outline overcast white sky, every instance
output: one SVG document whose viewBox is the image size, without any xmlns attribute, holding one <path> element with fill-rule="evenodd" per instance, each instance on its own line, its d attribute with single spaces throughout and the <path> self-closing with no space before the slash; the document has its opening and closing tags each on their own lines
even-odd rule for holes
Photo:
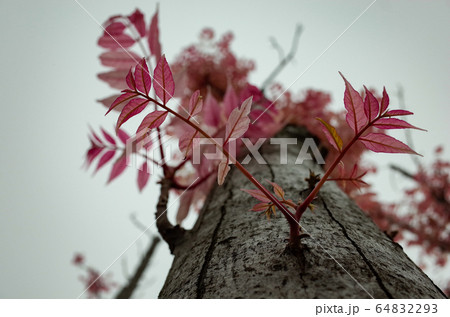
<svg viewBox="0 0 450 317">
<path fill-rule="evenodd" d="M 79 1 L 93 17 L 90 17 L 74 0 L 16 1 L 2 0 L 0 6 L 0 40 L 2 47 L 0 54 L 0 89 L 2 98 L 0 176 L 0 298 L 75 298 L 82 292 L 82 285 L 78 280 L 79 271 L 70 264 L 74 252 L 80 251 L 86 256 L 87 262 L 100 270 L 107 268 L 141 233 L 129 220 L 130 213 L 135 213 L 145 223 L 152 223 L 157 189 L 155 184 L 139 195 L 135 182 L 136 172 L 131 170 L 110 186 L 105 186 L 108 170 L 102 170 L 95 178 L 81 168 L 88 144 L 87 125 L 113 127 L 114 117 L 104 117 L 104 108 L 94 101 L 111 94 L 112 90 L 95 78 L 102 69 L 97 58 L 101 51 L 96 45 L 101 29 L 92 18 L 102 22 L 113 14 L 130 14 L 137 6 L 146 14 L 147 22 L 156 7 L 156 1 Z M 449 32 L 450 1 L 377 1 L 299 78 L 317 57 L 370 5 L 373 1 L 160 1 L 160 25 L 163 48 L 170 63 L 183 47 L 195 41 L 200 30 L 209 25 L 219 33 L 230 30 L 236 34 L 233 48 L 237 56 L 255 59 L 257 68 L 250 80 L 259 85 L 277 63 L 277 54 L 270 46 L 269 37 L 275 37 L 283 47 L 289 47 L 295 25 L 300 22 L 304 28 L 296 61 L 277 78 L 294 92 L 310 87 L 332 92 L 334 108 L 342 108 L 343 83 L 337 71 L 342 71 L 356 89 L 364 85 L 380 89 L 385 85 L 392 98 L 392 107 L 396 104 L 395 92 L 399 83 L 404 87 L 407 107 L 416 114 L 412 119 L 413 124 L 428 129 L 427 133 L 412 131 L 416 150 L 429 161 L 435 145 L 444 144 L 446 157 L 450 157 L 448 92 L 450 87 Z M 380 165 L 380 175 L 374 180 L 383 198 L 393 199 L 399 195 L 400 179 L 392 177 L 386 167 L 391 161 L 413 170 L 413 164 L 406 155 L 377 155 L 369 157 Z M 157 296 L 171 263 L 169 253 L 165 246 L 159 248 L 151 268 L 137 297 L 152 298 Z M 124 265 L 130 269 L 149 242 L 144 237 L 108 270 L 116 281 L 123 282 Z"/>
</svg>

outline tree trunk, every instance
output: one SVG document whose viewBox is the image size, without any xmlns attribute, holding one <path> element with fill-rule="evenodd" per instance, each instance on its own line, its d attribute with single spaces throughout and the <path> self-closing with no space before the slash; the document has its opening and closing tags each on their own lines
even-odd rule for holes
<svg viewBox="0 0 450 317">
<path fill-rule="evenodd" d="M 163 288 L 160 293 L 160 298 L 446 298 L 442 292 L 407 256 L 399 245 L 391 240 L 332 182 L 325 184 L 315 202 L 314 212 L 307 211 L 301 221 L 301 225 L 311 236 L 302 240 L 303 248 L 299 255 L 285 252 L 289 230 L 287 222 L 280 213 L 269 221 L 263 216 L 249 210 L 257 202 L 240 188 L 254 188 L 238 170 L 232 168 L 224 185 L 213 189 L 210 194 L 195 226 L 174 249 L 175 258 Z M 260 181 L 266 179 L 278 183 L 285 189 L 287 197 L 296 201 L 308 187 L 305 178 L 309 176 L 309 168 L 321 173 L 320 168 L 309 160 L 300 165 L 294 165 L 301 146 L 288 145 L 288 165 L 280 164 L 280 145 L 265 144 L 262 153 L 268 165 L 258 165 L 254 159 L 246 167 Z M 306 135 L 304 130 L 288 126 L 281 134 L 285 137 L 297 137 L 300 143 Z"/>
</svg>

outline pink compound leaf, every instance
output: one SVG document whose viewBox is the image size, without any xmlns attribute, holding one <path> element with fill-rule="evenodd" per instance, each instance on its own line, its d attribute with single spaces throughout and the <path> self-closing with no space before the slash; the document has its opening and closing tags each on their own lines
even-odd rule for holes
<svg viewBox="0 0 450 317">
<path fill-rule="evenodd" d="M 147 184 L 150 176 L 150 173 L 149 173 L 147 161 L 145 161 L 141 167 L 138 172 L 138 176 L 137 181 L 139 190 L 142 191 Z"/>
<path fill-rule="evenodd" d="M 364 104 L 362 99 L 360 95 L 351 85 L 340 72 L 339 72 L 345 83 L 346 88 L 344 95 L 344 104 L 347 111 L 346 120 L 348 124 L 356 134 L 366 125 L 367 121 L 367 117 L 364 110 Z"/>
<path fill-rule="evenodd" d="M 117 121 L 116 130 L 120 128 L 124 123 L 134 116 L 138 114 L 143 111 L 150 101 L 145 99 L 139 98 L 135 98 L 130 101 L 123 109 Z"/>
<path fill-rule="evenodd" d="M 150 78 L 148 67 L 144 57 L 136 66 L 134 73 L 135 77 L 135 81 L 136 89 L 141 92 L 148 96 L 151 86 L 151 76 Z"/>
<path fill-rule="evenodd" d="M 364 145 L 368 149 L 374 152 L 391 153 L 404 153 L 420 155 L 411 149 L 409 146 L 394 138 L 385 134 L 379 133 L 370 133 L 359 139 Z"/>
<path fill-rule="evenodd" d="M 163 55 L 156 66 L 154 73 L 154 82 L 153 84 L 155 92 L 158 97 L 164 105 L 171 99 L 174 93 L 175 89 L 175 85 L 171 70 L 164 55 Z"/>
</svg>

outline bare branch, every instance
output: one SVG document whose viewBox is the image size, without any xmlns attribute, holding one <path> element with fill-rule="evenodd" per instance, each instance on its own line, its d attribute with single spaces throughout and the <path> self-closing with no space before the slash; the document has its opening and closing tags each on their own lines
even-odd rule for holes
<svg viewBox="0 0 450 317">
<path fill-rule="evenodd" d="M 158 244 L 161 241 L 159 237 L 155 236 L 152 241 L 149 248 L 144 256 L 141 261 L 137 269 L 132 277 L 130 278 L 128 283 L 116 296 L 117 299 L 126 299 L 130 298 L 137 287 L 139 282 L 143 275 Z"/>
<path fill-rule="evenodd" d="M 269 40 L 274 49 L 278 52 L 280 62 L 285 58 L 285 54 L 284 51 L 281 46 L 276 39 L 277 38 L 271 37 L 270 36 Z"/>
<path fill-rule="evenodd" d="M 393 170 L 400 173 L 402 175 L 410 179 L 415 180 L 415 179 L 414 175 L 400 167 L 392 164 L 388 166 Z"/>
<path fill-rule="evenodd" d="M 179 225 L 173 226 L 168 219 L 167 214 L 167 206 L 169 195 L 169 191 L 172 186 L 172 182 L 173 182 L 171 178 L 163 178 L 160 182 L 161 186 L 161 190 L 159 200 L 157 206 L 155 215 L 156 219 L 156 223 L 158 230 L 162 237 L 168 244 L 172 253 L 177 244 L 183 237 L 186 231 L 181 227 Z"/>
<path fill-rule="evenodd" d="M 302 26 L 297 24 L 293 38 L 292 44 L 289 53 L 283 57 L 283 51 L 279 45 L 276 41 L 272 39 L 271 42 L 282 58 L 280 62 L 268 77 L 263 83 L 260 90 L 264 91 L 270 83 L 272 83 L 274 80 L 283 69 L 294 57 L 296 53 L 298 48 L 299 40 L 302 30 Z"/>
</svg>

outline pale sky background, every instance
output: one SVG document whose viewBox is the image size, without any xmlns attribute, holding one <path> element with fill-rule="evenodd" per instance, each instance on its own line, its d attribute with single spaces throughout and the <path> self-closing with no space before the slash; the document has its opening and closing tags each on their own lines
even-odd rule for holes
<svg viewBox="0 0 450 317">
<path fill-rule="evenodd" d="M 110 169 L 104 169 L 94 177 L 82 169 L 85 152 L 89 145 L 87 137 L 89 123 L 96 129 L 101 125 L 111 129 L 115 116 L 104 117 L 105 109 L 94 100 L 111 95 L 112 90 L 95 76 L 103 70 L 97 57 L 102 51 L 96 44 L 102 29 L 74 0 L 16 1 L 0 0 L 0 62 L 1 66 L 0 89 L 2 98 L 0 176 L 0 298 L 76 298 L 84 289 L 78 278 L 80 271 L 70 263 L 74 253 L 83 252 L 88 263 L 100 270 L 107 268 L 141 233 L 128 219 L 134 212 L 143 223 L 152 224 L 158 187 L 154 184 L 141 194 L 137 191 L 135 171 L 128 171 L 110 186 L 104 186 Z M 295 61 L 277 79 L 286 86 L 294 82 L 290 91 L 299 92 L 310 87 L 332 92 L 334 107 L 341 109 L 344 85 L 337 71 L 342 71 L 357 90 L 364 85 L 380 89 L 385 85 L 391 96 L 391 106 L 396 106 L 395 92 L 399 84 L 404 86 L 407 108 L 415 113 L 412 123 L 429 131 L 412 131 L 416 151 L 424 155 L 424 162 L 430 162 L 434 147 L 440 144 L 445 146 L 444 156 L 450 158 L 448 91 L 450 87 L 449 33 L 450 25 L 450 1 L 377 1 L 317 61 L 301 78 L 297 78 L 373 1 L 232 1 L 160 1 L 160 26 L 163 49 L 170 63 L 183 47 L 195 41 L 201 29 L 206 26 L 214 28 L 219 34 L 229 30 L 236 34 L 232 47 L 237 56 L 255 59 L 257 68 L 250 78 L 254 84 L 261 84 L 279 60 L 277 54 L 270 44 L 269 37 L 274 37 L 288 50 L 295 25 L 300 22 L 304 27 Z M 380 166 L 379 176 L 371 179 L 384 199 L 395 199 L 401 196 L 402 180 L 387 170 L 387 164 L 394 162 L 412 170 L 414 166 L 409 156 L 382 154 L 369 157 Z M 148 22 L 156 6 L 156 1 L 79 1 L 99 23 L 116 14 L 128 14 L 140 7 Z M 157 296 L 172 261 L 166 246 L 160 246 L 137 297 L 152 298 Z M 148 244 L 145 236 L 108 270 L 119 284 L 124 281 L 124 265 L 131 269 Z M 404 134 L 394 134 L 404 140 Z"/>
</svg>

